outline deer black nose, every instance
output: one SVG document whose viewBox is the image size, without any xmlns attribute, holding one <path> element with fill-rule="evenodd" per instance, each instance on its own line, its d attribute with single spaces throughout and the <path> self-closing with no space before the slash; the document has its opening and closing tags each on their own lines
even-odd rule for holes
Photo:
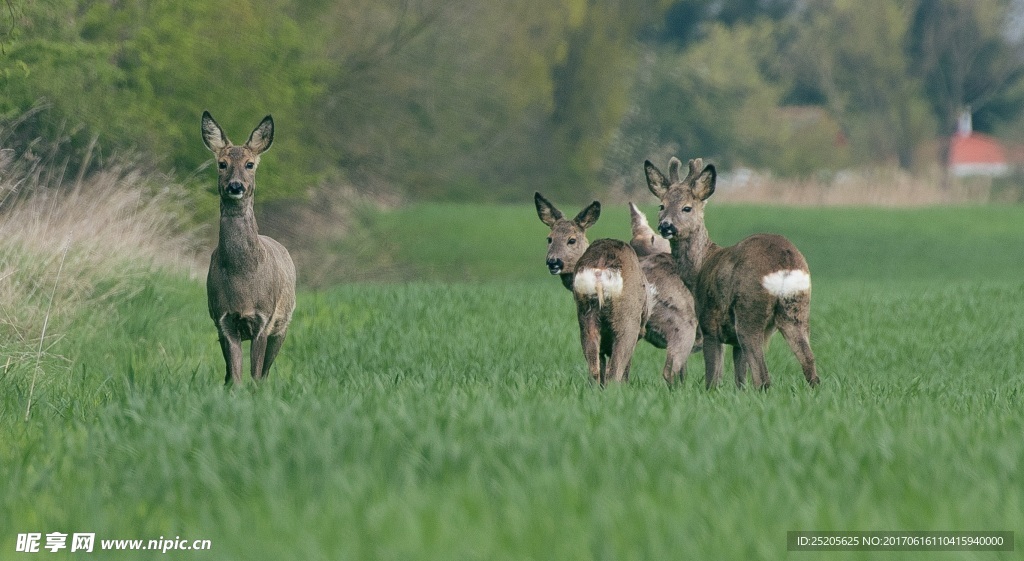
<svg viewBox="0 0 1024 561">
<path fill-rule="evenodd" d="M 238 197 L 245 193 L 245 189 L 244 184 L 239 181 L 232 181 L 228 183 L 226 189 L 226 193 L 231 196 Z"/>
<path fill-rule="evenodd" d="M 678 229 L 671 223 L 666 221 L 664 221 L 659 224 L 659 230 L 662 236 L 667 239 L 672 237 L 678 233 Z"/>
<path fill-rule="evenodd" d="M 549 258 L 546 262 L 549 271 L 552 275 L 560 273 L 564 267 L 562 259 L 553 258 Z"/>
</svg>

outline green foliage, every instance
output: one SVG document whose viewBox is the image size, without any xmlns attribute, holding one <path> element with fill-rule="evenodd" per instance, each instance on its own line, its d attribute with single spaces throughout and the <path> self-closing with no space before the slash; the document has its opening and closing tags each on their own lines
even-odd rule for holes
<svg viewBox="0 0 1024 561">
<path fill-rule="evenodd" d="M 517 253 L 537 252 L 530 274 L 515 281 L 496 270 L 482 283 L 355 284 L 301 294 L 289 339 L 267 383 L 231 391 L 220 388 L 222 362 L 200 282 L 164 273 L 143 274 L 112 314 L 82 314 L 57 349 L 71 360 L 70 367 L 48 369 L 29 422 L 23 421 L 27 382 L 21 363 L 0 371 L 6 390 L 0 398 L 0 559 L 15 558 L 15 537 L 21 532 L 95 532 L 97 539 L 210 539 L 216 558 L 335 559 L 522 559 L 783 558 L 788 530 L 948 530 L 1020 528 L 1024 495 L 1014 477 L 1023 458 L 1021 403 L 1022 267 L 1013 237 L 1022 217 L 1019 208 L 930 209 L 917 211 L 807 210 L 712 206 L 708 217 L 715 238 L 726 244 L 755 229 L 785 231 L 806 252 L 815 276 L 812 336 L 824 383 L 810 391 L 788 349 L 776 337 L 767 354 L 775 385 L 769 392 L 701 389 L 701 357 L 692 359 L 686 383 L 669 391 L 660 379 L 661 350 L 639 346 L 629 386 L 600 389 L 589 385 L 580 354 L 571 297 L 542 267 L 543 229 L 530 207 L 422 207 L 406 235 L 424 239 L 413 226 L 443 233 L 454 217 L 480 216 L 460 234 L 467 247 L 491 247 L 492 218 L 505 225 L 521 224 Z M 624 211 L 601 218 L 618 232 L 629 224 Z M 1011 559 L 1012 553 L 985 553 L 966 558 Z M 139 552 L 131 558 L 166 558 L 166 554 Z M 896 559 L 906 555 L 874 552 L 871 558 Z M 863 558 L 857 551 L 829 557 Z"/>
<path fill-rule="evenodd" d="M 911 72 L 923 85 L 929 107 L 943 134 L 953 134 L 960 112 L 968 109 L 978 114 L 975 124 L 982 130 L 991 131 L 997 123 L 1014 119 L 1021 114 L 1022 95 L 1021 88 L 1024 84 L 1024 66 L 1020 53 L 1021 36 L 1014 28 L 1019 17 L 1020 4 L 1009 0 L 980 0 L 972 2 L 959 2 L 952 0 L 919 0 L 913 5 L 906 49 L 912 63 Z"/>
<path fill-rule="evenodd" d="M 126 151 L 138 152 L 181 179 L 202 177 L 193 207 L 203 219 L 214 211 L 208 153 L 199 140 L 197 117 L 207 108 L 239 143 L 264 114 L 274 114 L 279 131 L 261 175 L 261 202 L 303 198 L 312 190 L 346 183 L 366 192 L 390 191 L 418 199 L 517 201 L 537 188 L 577 203 L 624 182 L 628 170 L 644 159 L 671 154 L 712 157 L 725 166 L 763 167 L 783 176 L 803 176 L 860 165 L 926 166 L 921 150 L 950 129 L 951 116 L 971 104 L 981 128 L 1004 132 L 1019 115 L 1024 69 L 1019 36 L 1003 30 L 1013 4 L 1005 0 L 824 1 L 811 3 L 780 0 L 514 1 L 488 4 L 467 0 L 228 0 L 211 4 L 196 0 L 9 2 L 9 32 L 0 25 L 0 117 L 14 119 L 41 105 L 49 108 L 14 138 L 25 146 L 40 138 L 64 140 L 71 173 Z"/>
<path fill-rule="evenodd" d="M 52 106 L 51 116 L 31 133 L 46 139 L 64 133 L 80 151 L 96 137 L 103 153 L 135 148 L 182 174 L 191 174 L 210 159 L 198 136 L 198 115 L 207 108 L 239 143 L 263 114 L 274 113 L 278 125 L 275 146 L 261 175 L 262 201 L 301 196 L 320 181 L 343 174 L 363 187 L 392 189 L 423 198 L 489 197 L 503 200 L 540 185 L 569 193 L 594 191 L 593 178 L 625 108 L 637 30 L 659 17 L 665 2 L 611 3 L 519 1 L 504 5 L 418 0 L 304 2 L 233 0 L 213 4 L 194 1 L 30 3 L 19 23 L 21 31 L 0 65 L 0 113 L 17 117 L 42 98 Z M 197 192 L 203 215 L 213 200 Z"/>
<path fill-rule="evenodd" d="M 824 110 L 783 107 L 784 86 L 767 78 L 765 54 L 773 51 L 776 39 L 774 28 L 765 21 L 731 27 L 711 25 L 702 40 L 681 51 L 673 47 L 660 47 L 639 71 L 641 78 L 635 86 L 635 104 L 625 121 L 615 148 L 608 156 L 607 169 L 613 176 L 630 177 L 636 175 L 637 163 L 653 156 L 666 158 L 671 155 L 712 157 L 721 165 L 766 168 L 782 175 L 805 176 L 819 171 L 840 169 L 850 161 L 847 149 L 839 141 L 842 136 L 838 123 Z"/>
<path fill-rule="evenodd" d="M 52 114 L 33 133 L 45 139 L 58 136 L 57 130 L 69 125 L 83 137 L 70 139 L 80 149 L 92 134 L 108 152 L 130 147 L 158 160 L 164 166 L 188 174 L 210 158 L 199 136 L 199 117 L 204 108 L 213 112 L 236 142 L 242 143 L 263 114 L 274 113 L 281 125 L 270 160 L 277 158 L 289 165 L 267 166 L 261 177 L 267 199 L 300 195 L 325 169 L 309 152 L 299 125 L 318 91 L 319 58 L 306 40 L 306 31 L 288 12 L 289 2 L 255 3 L 245 0 L 233 0 L 220 3 L 164 1 L 95 2 L 33 3 L 27 6 L 25 38 L 13 43 L 7 55 L 8 65 L 27 68 L 26 73 L 6 72 L 0 87 L 3 93 L 0 111 L 8 117 L 18 116 L 42 97 L 53 107 Z"/>
<path fill-rule="evenodd" d="M 354 0 L 337 4 L 336 13 L 371 11 L 380 15 L 371 24 L 341 17 L 329 19 L 328 50 L 340 66 L 329 78 L 319 118 L 334 132 L 324 139 L 339 163 L 359 185 L 385 185 L 418 198 L 514 200 L 531 189 L 542 188 L 580 198 L 595 190 L 594 175 L 626 107 L 630 64 L 636 55 L 633 38 L 638 29 L 661 12 L 657 2 L 636 3 L 520 0 L 499 5 L 482 5 L 476 2 L 414 2 L 406 9 L 399 8 L 409 2 L 370 3 Z"/>
<path fill-rule="evenodd" d="M 919 81 L 914 79 L 904 49 L 908 37 L 909 13 L 900 5 L 882 0 L 866 3 L 840 0 L 816 4 L 801 20 L 801 44 L 797 47 L 816 76 L 818 84 L 827 97 L 829 108 L 843 119 L 848 136 L 859 162 L 894 161 L 906 169 L 912 166 L 915 151 L 920 144 L 934 138 L 936 131 L 934 119 L 930 113 Z"/>
</svg>

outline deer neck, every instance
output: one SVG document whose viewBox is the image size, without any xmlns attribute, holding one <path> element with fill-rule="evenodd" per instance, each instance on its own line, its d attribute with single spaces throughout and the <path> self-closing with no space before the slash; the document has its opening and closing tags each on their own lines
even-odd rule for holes
<svg viewBox="0 0 1024 561">
<path fill-rule="evenodd" d="M 719 247 L 711 241 L 708 232 L 702 224 L 698 229 L 687 234 L 679 234 L 670 239 L 672 255 L 677 265 L 679 273 L 684 283 L 690 291 L 694 291 L 697 277 L 704 263 Z"/>
<path fill-rule="evenodd" d="M 565 288 L 571 291 L 573 289 L 574 273 L 561 273 L 560 278 L 562 283 Z"/>
<path fill-rule="evenodd" d="M 260 241 L 251 199 L 239 205 L 221 202 L 221 213 L 219 233 L 218 253 L 221 264 L 226 268 L 233 270 L 246 270 L 253 269 L 263 259 L 264 249 Z"/>
</svg>

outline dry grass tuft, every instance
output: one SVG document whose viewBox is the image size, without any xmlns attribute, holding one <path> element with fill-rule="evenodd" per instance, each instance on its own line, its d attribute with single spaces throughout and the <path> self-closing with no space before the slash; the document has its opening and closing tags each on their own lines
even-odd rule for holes
<svg viewBox="0 0 1024 561">
<path fill-rule="evenodd" d="M 65 181 L 65 168 L 52 160 L 42 161 L 8 151 L 0 161 L 0 356 L 7 357 L 0 373 L 5 376 L 23 366 L 42 363 L 48 370 L 67 362 L 53 350 L 68 323 L 85 314 L 99 318 L 114 311 L 113 303 L 143 288 L 145 277 L 155 269 L 187 270 L 193 266 L 197 237 L 187 225 L 182 212 L 184 188 L 166 175 L 155 173 L 129 160 Z"/>
</svg>

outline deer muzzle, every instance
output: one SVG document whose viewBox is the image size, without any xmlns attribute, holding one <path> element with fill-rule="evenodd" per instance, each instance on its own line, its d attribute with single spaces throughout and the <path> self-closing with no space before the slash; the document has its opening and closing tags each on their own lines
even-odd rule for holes
<svg viewBox="0 0 1024 561">
<path fill-rule="evenodd" d="M 663 238 L 670 239 L 678 233 L 678 229 L 671 223 L 666 221 L 662 221 L 659 225 L 659 232 Z"/>
<path fill-rule="evenodd" d="M 245 187 L 243 183 L 239 181 L 232 181 L 228 183 L 225 189 L 225 192 L 228 197 L 234 199 L 241 199 L 245 192 Z"/>
<path fill-rule="evenodd" d="M 560 274 L 564 267 L 564 263 L 562 259 L 553 258 L 549 258 L 546 262 L 547 266 L 549 270 L 550 274 L 555 275 Z"/>
</svg>

